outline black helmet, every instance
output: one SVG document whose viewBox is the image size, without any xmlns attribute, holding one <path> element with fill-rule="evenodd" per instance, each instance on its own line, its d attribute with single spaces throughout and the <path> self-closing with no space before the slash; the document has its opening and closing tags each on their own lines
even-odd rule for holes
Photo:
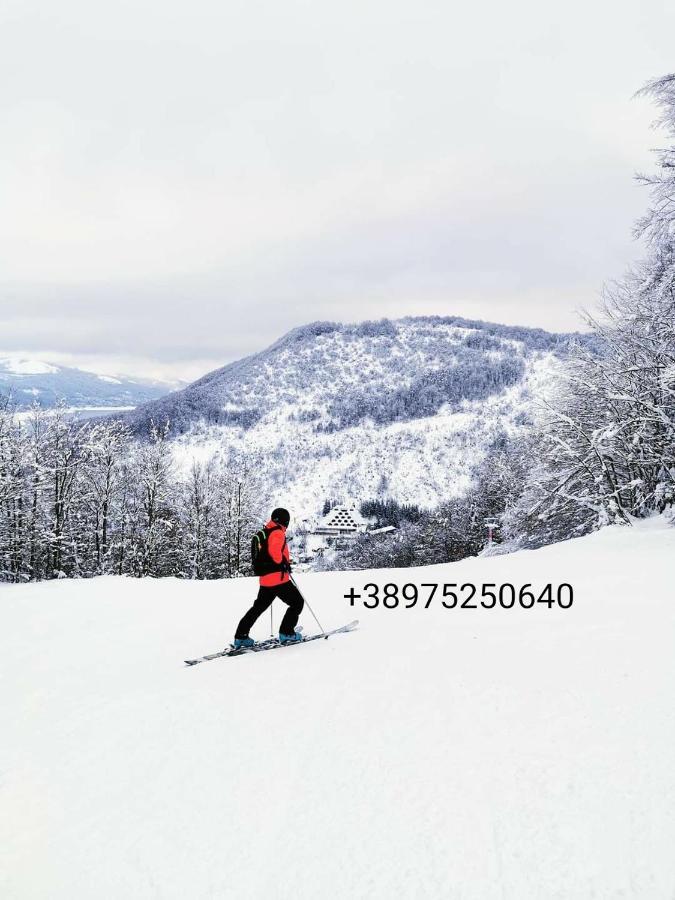
<svg viewBox="0 0 675 900">
<path fill-rule="evenodd" d="M 289 524 L 290 520 L 290 514 L 287 509 L 283 508 L 275 508 L 271 515 L 271 520 L 276 523 L 281 525 L 286 528 Z"/>
</svg>

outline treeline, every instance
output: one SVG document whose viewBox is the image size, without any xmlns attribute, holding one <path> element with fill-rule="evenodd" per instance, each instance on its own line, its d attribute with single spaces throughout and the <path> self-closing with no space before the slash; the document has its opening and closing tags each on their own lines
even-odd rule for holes
<svg viewBox="0 0 675 900">
<path fill-rule="evenodd" d="M 328 408 L 329 422 L 323 426 L 316 426 L 317 430 L 332 431 L 356 425 L 368 418 L 380 425 L 432 416 L 445 404 L 456 409 L 462 401 L 482 400 L 520 381 L 526 366 L 520 356 L 502 356 L 495 358 L 481 348 L 455 349 L 453 365 L 414 377 L 409 385 L 373 393 L 363 389 L 350 392 L 335 400 Z"/>
<path fill-rule="evenodd" d="M 506 325 L 478 320 L 472 320 L 457 316 L 409 316 L 395 322 L 386 318 L 375 321 L 365 321 L 353 324 L 319 321 L 294 329 L 281 339 L 274 347 L 305 341 L 318 336 L 330 334 L 339 334 L 347 338 L 373 337 L 397 338 L 399 322 L 421 326 L 449 326 L 467 329 L 499 338 L 492 346 L 501 346 L 502 339 L 518 341 L 531 350 L 537 350 L 566 353 L 572 343 L 593 344 L 593 339 L 583 333 L 551 333 L 539 328 Z"/>
<path fill-rule="evenodd" d="M 404 522 L 418 522 L 422 516 L 422 511 L 418 505 L 401 503 L 392 498 L 383 499 L 365 500 L 360 506 L 360 512 L 363 517 L 374 521 L 374 527 L 377 528 L 389 526 L 398 527 Z"/>
<path fill-rule="evenodd" d="M 0 579 L 16 582 L 48 578 L 118 574 L 196 578 L 233 577 L 250 573 L 249 538 L 259 519 L 251 477 L 243 464 L 214 457 L 202 463 L 194 463 L 185 475 L 176 471 L 168 442 L 168 427 L 152 427 L 148 440 L 138 444 L 122 422 L 99 422 L 77 425 L 70 420 L 62 406 L 48 412 L 36 407 L 26 416 L 16 416 L 6 407 L 0 410 Z"/>
</svg>

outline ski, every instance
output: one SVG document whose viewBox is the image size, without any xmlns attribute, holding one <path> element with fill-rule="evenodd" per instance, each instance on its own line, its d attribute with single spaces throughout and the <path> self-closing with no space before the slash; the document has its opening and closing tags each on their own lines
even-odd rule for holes
<svg viewBox="0 0 675 900">
<path fill-rule="evenodd" d="M 295 646 L 319 639 L 325 639 L 336 634 L 345 633 L 354 630 L 358 625 L 358 619 L 332 630 L 304 637 L 299 641 L 281 644 L 276 637 L 257 642 L 253 647 L 235 649 L 231 646 L 221 651 L 206 655 L 199 658 L 184 661 L 187 666 L 193 666 L 205 661 L 226 657 L 238 656 L 250 653 L 255 653 L 278 648 Z"/>
</svg>

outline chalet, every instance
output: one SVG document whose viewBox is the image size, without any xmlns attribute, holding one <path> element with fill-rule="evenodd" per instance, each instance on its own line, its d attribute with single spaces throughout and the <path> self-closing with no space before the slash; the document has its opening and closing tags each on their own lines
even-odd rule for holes
<svg viewBox="0 0 675 900">
<path fill-rule="evenodd" d="M 367 523 L 353 503 L 349 505 L 339 505 L 332 508 L 319 522 L 313 533 L 318 535 L 333 536 L 355 535 L 366 531 Z"/>
<path fill-rule="evenodd" d="M 308 559 L 317 554 L 322 554 L 324 550 L 344 548 L 351 541 L 361 534 L 366 532 L 368 523 L 361 515 L 355 503 L 348 503 L 335 506 L 319 520 L 315 527 L 307 535 L 305 545 Z"/>
</svg>

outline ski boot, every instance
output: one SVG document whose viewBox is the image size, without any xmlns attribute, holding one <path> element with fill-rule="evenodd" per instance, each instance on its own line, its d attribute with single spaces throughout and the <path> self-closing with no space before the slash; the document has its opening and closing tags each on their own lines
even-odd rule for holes
<svg viewBox="0 0 675 900">
<path fill-rule="evenodd" d="M 246 649 L 251 648 L 255 646 L 255 641 L 247 635 L 246 637 L 242 638 L 235 638 L 233 644 L 234 650 L 242 649 Z"/>
<path fill-rule="evenodd" d="M 302 636 L 299 632 L 295 632 L 291 635 L 279 632 L 279 640 L 280 644 L 284 644 L 289 643 L 298 642 L 302 641 Z"/>
</svg>

